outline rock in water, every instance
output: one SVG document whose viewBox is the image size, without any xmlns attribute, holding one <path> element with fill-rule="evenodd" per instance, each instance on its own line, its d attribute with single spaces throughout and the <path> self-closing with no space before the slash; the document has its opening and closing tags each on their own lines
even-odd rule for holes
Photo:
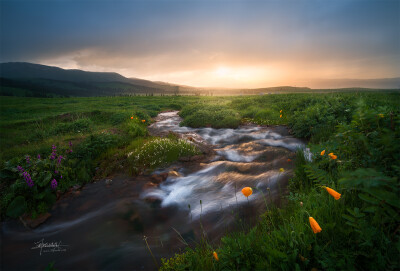
<svg viewBox="0 0 400 271">
<path fill-rule="evenodd" d="M 181 177 L 181 174 L 173 170 L 172 170 L 168 172 L 168 176 L 171 177 Z"/>
<path fill-rule="evenodd" d="M 50 213 L 43 213 L 45 214 L 41 214 L 36 218 L 34 219 L 30 218 L 28 214 L 24 214 L 23 216 L 20 216 L 20 220 L 24 225 L 25 227 L 33 229 L 37 228 L 40 224 L 44 223 L 51 215 Z"/>
</svg>

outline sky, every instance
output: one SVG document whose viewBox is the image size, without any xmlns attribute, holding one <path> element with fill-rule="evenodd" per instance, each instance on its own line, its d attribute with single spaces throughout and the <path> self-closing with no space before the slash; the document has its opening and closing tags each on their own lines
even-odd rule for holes
<svg viewBox="0 0 400 271">
<path fill-rule="evenodd" d="M 396 0 L 202 0 L 55 0 L 0 0 L 0 62 L 29 62 L 74 69 L 117 72 L 125 76 L 202 87 L 241 87 L 252 88 L 285 85 L 309 86 L 317 79 L 334 79 L 351 78 L 362 79 L 400 77 L 400 1 Z"/>
</svg>

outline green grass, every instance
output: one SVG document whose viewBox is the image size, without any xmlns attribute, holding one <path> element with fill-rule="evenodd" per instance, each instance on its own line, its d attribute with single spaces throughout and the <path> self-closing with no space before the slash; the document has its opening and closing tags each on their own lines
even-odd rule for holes
<svg viewBox="0 0 400 271">
<path fill-rule="evenodd" d="M 1 184 L 1 207 L 2 219 L 6 214 L 15 217 L 25 210 L 34 216 L 46 211 L 55 201 L 54 195 L 56 190 L 65 191 L 70 187 L 77 184 L 84 184 L 91 181 L 93 177 L 98 178 L 105 177 L 115 171 L 137 173 L 133 168 L 148 172 L 156 166 L 165 165 L 176 160 L 182 155 L 198 154 L 193 148 L 189 150 L 184 142 L 170 139 L 173 147 L 166 155 L 163 162 L 156 165 L 148 165 L 142 160 L 128 163 L 127 154 L 134 149 L 135 142 L 148 141 L 147 125 L 151 123 L 151 117 L 156 116 L 161 110 L 181 108 L 183 103 L 194 99 L 177 97 L 143 97 L 113 98 L 109 97 L 95 98 L 57 98 L 51 99 L 3 97 L 0 101 L 1 106 L 0 129 L 0 140 L 1 152 L 0 161 L 2 165 L 0 172 Z M 31 176 L 35 184 L 32 189 L 27 186 L 21 173 L 17 171 L 17 166 L 22 166 Z M 57 157 L 61 154 L 64 158 L 59 166 L 50 156 L 52 144 L 57 147 Z M 58 183 L 57 189 L 51 189 L 50 183 L 55 178 Z M 30 155 L 30 164 L 25 161 L 25 155 Z M 22 209 L 14 208 L 19 205 L 27 207 Z M 37 155 L 41 155 L 41 159 L 36 159 Z M 71 141 L 72 147 L 68 147 Z"/>
<path fill-rule="evenodd" d="M 175 138 L 160 139 L 149 137 L 146 128 L 153 117 L 162 110 L 171 109 L 179 110 L 185 125 L 196 127 L 234 128 L 245 122 L 267 125 L 288 125 L 295 136 L 309 139 L 309 146 L 314 155 L 314 160 L 308 163 L 299 152 L 296 161 L 295 175 L 289 184 L 289 194 L 285 195 L 287 205 L 280 209 L 275 206 L 268 206 L 269 211 L 260 218 L 255 228 L 227 234 L 219 243 L 211 244 L 204 240 L 196 246 L 187 247 L 186 252 L 164 260 L 161 270 L 309 270 L 313 268 L 328 270 L 395 270 L 400 268 L 398 256 L 400 252 L 399 208 L 398 204 L 400 167 L 400 97 L 399 93 L 347 92 L 345 93 L 295 94 L 231 97 L 120 97 L 54 98 L 50 99 L 7 97 L 0 98 L 0 141 L 2 170 L 0 170 L 2 215 L 6 213 L 15 216 L 22 211 L 15 206 L 27 206 L 36 214 L 46 210 L 54 200 L 49 185 L 48 173 L 54 172 L 56 162 L 48 158 L 43 162 L 37 161 L 36 154 L 49 158 L 52 143 L 63 153 L 69 149 L 68 141 L 72 142 L 73 152 L 67 154 L 60 170 L 66 180 L 59 188 L 64 190 L 75 184 L 89 182 L 95 174 L 102 178 L 117 171 L 145 172 L 167 164 L 181 156 L 197 154 L 192 146 Z M 32 194 L 21 175 L 16 171 L 17 164 L 28 168 L 38 186 L 38 191 Z M 308 219 L 312 215 L 322 228 L 322 232 L 317 234 L 312 233 Z M 341 199 L 335 200 L 320 186 L 328 186 L 342 194 Z M 23 157 L 27 154 L 31 156 L 32 165 L 28 165 Z M 211 255 L 214 250 L 218 251 L 219 261 L 215 261 Z M 334 161 L 326 155 L 331 152 L 338 156 Z M 327 154 L 319 155 L 324 148 Z"/>
<path fill-rule="evenodd" d="M 270 210 L 260 217 L 256 226 L 250 229 L 227 234 L 219 243 L 214 244 L 208 243 L 205 239 L 199 244 L 187 247 L 185 252 L 168 259 L 163 259 L 161 270 L 308 270 L 314 268 L 321 270 L 396 270 L 400 268 L 400 237 L 399 228 L 400 222 L 398 196 L 400 192 L 399 180 L 400 172 L 400 102 L 398 94 L 352 94 L 291 95 L 233 98 L 231 106 L 255 122 L 274 124 L 286 123 L 291 127 L 294 134 L 310 139 L 313 156 L 313 162 L 306 161 L 302 152 L 297 153 L 295 175 L 289 183 L 289 194 L 284 196 L 288 203 L 281 210 L 275 206 L 267 206 Z M 314 234 L 308 221 L 311 215 L 321 226 L 322 232 Z M 322 186 L 326 186 L 336 190 L 343 195 L 336 201 Z M 214 250 L 219 254 L 219 261 L 215 260 L 212 255 Z M 328 157 L 331 152 L 338 156 L 335 160 Z M 321 150 L 326 150 L 325 156 L 321 156 Z M 283 109 L 282 118 L 277 117 Z"/>
</svg>

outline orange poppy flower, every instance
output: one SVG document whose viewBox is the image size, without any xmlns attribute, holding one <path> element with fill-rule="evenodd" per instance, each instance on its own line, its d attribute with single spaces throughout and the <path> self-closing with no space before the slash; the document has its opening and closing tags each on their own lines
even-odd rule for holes
<svg viewBox="0 0 400 271">
<path fill-rule="evenodd" d="M 246 187 L 242 189 L 242 192 L 244 196 L 249 197 L 253 192 L 251 187 Z"/>
<path fill-rule="evenodd" d="M 142 120 L 142 123 L 145 123 L 146 121 L 147 120 Z"/>
<path fill-rule="evenodd" d="M 325 154 L 325 150 L 324 149 L 321 153 L 321 157 L 322 156 Z"/>
<path fill-rule="evenodd" d="M 341 194 L 332 189 L 328 187 L 323 186 L 323 188 L 325 188 L 329 194 L 335 198 L 336 200 L 340 199 L 341 195 Z"/>
<path fill-rule="evenodd" d="M 282 114 L 281 113 L 280 118 L 282 118 Z"/>
<path fill-rule="evenodd" d="M 292 160 L 291 159 L 287 159 L 287 162 L 291 162 Z"/>
<path fill-rule="evenodd" d="M 313 217 L 309 217 L 309 219 L 310 225 L 312 229 L 315 234 L 321 232 L 322 230 L 319 225 Z"/>
<path fill-rule="evenodd" d="M 334 160 L 337 159 L 337 156 L 332 153 L 331 154 L 330 152 L 329 157 Z"/>
<path fill-rule="evenodd" d="M 281 114 L 283 110 L 280 110 L 280 112 Z"/>
<path fill-rule="evenodd" d="M 133 116 L 131 116 L 131 119 L 133 119 Z"/>
<path fill-rule="evenodd" d="M 219 261 L 218 255 L 214 250 L 213 255 L 215 259 L 215 260 Z"/>
</svg>

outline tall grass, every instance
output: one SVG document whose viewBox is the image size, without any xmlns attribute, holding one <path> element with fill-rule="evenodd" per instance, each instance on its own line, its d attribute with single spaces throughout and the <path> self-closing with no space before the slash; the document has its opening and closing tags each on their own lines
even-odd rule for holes
<svg viewBox="0 0 400 271">
<path fill-rule="evenodd" d="M 399 100 L 384 104 L 383 101 L 390 97 L 364 96 L 360 99 L 351 101 L 342 101 L 345 96 L 330 96 L 333 100 L 322 101 L 320 97 L 304 97 L 292 103 L 299 105 L 308 100 L 311 104 L 302 108 L 294 108 L 290 103 L 275 107 L 277 115 L 280 107 L 286 111 L 288 124 L 292 123 L 293 132 L 311 139 L 312 161 L 305 160 L 303 152 L 298 153 L 296 161 L 295 175 L 289 184 L 288 204 L 282 209 L 271 206 L 254 228 L 231 233 L 221 239 L 219 246 L 216 250 L 219 256 L 218 262 L 213 257 L 210 245 L 200 245 L 187 248 L 186 252 L 164 260 L 161 270 L 199 270 L 205 266 L 213 270 L 309 270 L 314 268 L 325 270 L 399 270 L 400 236 L 399 227 L 400 223 L 399 184 L 400 139 Z M 316 220 L 322 229 L 321 233 L 314 233 L 308 220 L 310 216 Z M 324 189 L 326 185 L 342 194 L 340 199 L 336 200 Z M 256 102 L 265 98 L 251 98 L 253 116 L 255 117 Z M 232 102 L 238 110 L 246 110 L 238 98 Z M 285 103 L 285 96 L 275 98 Z M 338 159 L 333 159 L 328 153 L 334 153 Z M 329 103 L 331 108 L 326 107 Z"/>
</svg>

